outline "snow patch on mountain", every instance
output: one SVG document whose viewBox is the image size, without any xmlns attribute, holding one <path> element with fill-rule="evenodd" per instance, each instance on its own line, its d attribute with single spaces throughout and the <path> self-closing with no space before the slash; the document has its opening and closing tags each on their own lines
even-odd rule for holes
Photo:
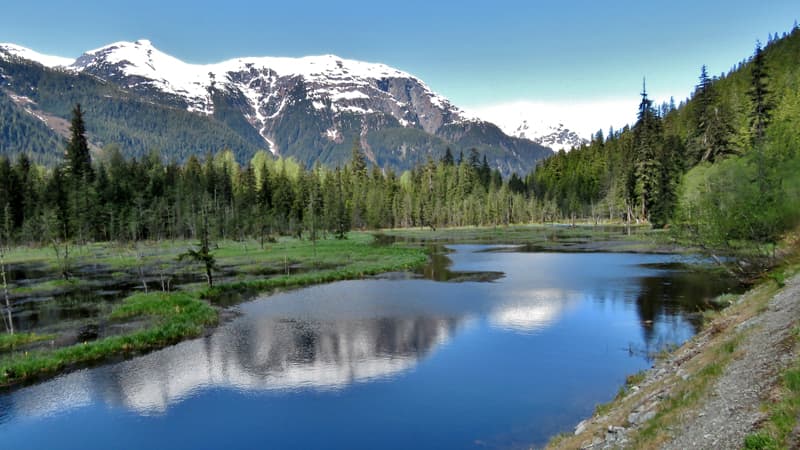
<svg viewBox="0 0 800 450">
<path fill-rule="evenodd" d="M 512 126 L 502 128 L 506 134 L 513 136 L 528 139 L 539 144 L 550 148 L 556 151 L 563 150 L 568 151 L 573 148 L 588 142 L 586 139 L 582 138 L 575 132 L 565 127 L 564 123 L 551 124 L 545 123 L 542 119 L 537 122 L 532 122 L 525 119 L 511 131 Z"/>
<path fill-rule="evenodd" d="M 568 151 L 587 142 L 585 138 L 565 125 L 566 121 L 558 115 L 553 113 L 552 109 L 531 107 L 529 103 L 522 102 L 506 105 L 500 105 L 473 109 L 472 113 L 484 120 L 495 123 L 506 135 L 527 139 L 556 151 L 563 150 Z"/>
<path fill-rule="evenodd" d="M 419 126 L 431 133 L 445 124 L 467 120 L 471 118 L 445 98 L 435 93 L 419 79 L 408 73 L 383 64 L 349 60 L 333 55 L 310 56 L 298 58 L 278 57 L 251 57 L 237 58 L 213 64 L 189 64 L 156 49 L 150 41 L 142 39 L 135 42 L 118 42 L 87 52 L 69 66 L 73 70 L 113 78 L 123 86 L 133 89 L 151 88 L 183 100 L 188 110 L 212 115 L 214 111 L 212 96 L 215 89 L 234 93 L 238 91 L 246 98 L 252 111 L 247 117 L 258 128 L 263 127 L 269 119 L 277 117 L 286 105 L 286 92 L 278 92 L 287 86 L 291 80 L 302 79 L 307 98 L 317 110 L 331 110 L 334 114 L 347 113 L 365 115 L 388 111 L 404 126 Z"/>
<path fill-rule="evenodd" d="M 605 132 L 611 127 L 618 129 L 635 122 L 637 99 L 633 98 L 569 101 L 558 102 L 554 101 L 520 101 L 470 108 L 471 112 L 482 119 L 497 124 L 506 134 L 526 138 L 556 150 L 568 150 L 585 142 L 599 130 Z"/>
<path fill-rule="evenodd" d="M 117 42 L 85 53 L 69 66 L 72 70 L 81 72 L 93 69 L 97 71 L 114 69 L 116 76 L 129 77 L 127 88 L 133 88 L 144 83 L 163 92 L 181 97 L 187 100 L 187 110 L 209 114 L 213 113 L 213 105 L 208 88 L 214 83 L 214 75 L 209 71 L 203 71 L 203 66 L 199 66 L 188 64 L 156 49 L 149 40 L 142 39 L 134 42 Z"/>
<path fill-rule="evenodd" d="M 555 118 L 544 119 L 536 117 L 531 118 L 519 117 L 515 114 L 510 114 L 491 114 L 485 115 L 484 119 L 496 124 L 507 135 L 530 140 L 541 145 L 557 151 L 563 150 L 568 151 L 589 141 L 574 131 L 566 127 L 563 122 Z"/>
<path fill-rule="evenodd" d="M 0 43 L 0 58 L 4 55 L 13 56 L 36 62 L 44 66 L 52 68 L 66 67 L 73 63 L 74 59 L 42 54 L 27 48 L 11 43 Z"/>
<path fill-rule="evenodd" d="M 481 141 L 504 151 L 509 158 L 498 157 L 495 162 L 504 173 L 529 171 L 532 161 L 549 153 L 535 144 L 497 133 L 494 125 L 453 105 L 448 99 L 436 93 L 422 81 L 409 73 L 381 64 L 344 59 L 335 55 L 310 56 L 299 58 L 275 57 L 256 57 L 236 58 L 212 64 L 191 64 L 160 51 L 149 40 L 142 39 L 134 42 L 118 42 L 86 52 L 77 59 L 52 59 L 17 46 L 13 51 L 0 49 L 0 56 L 9 55 L 40 60 L 72 72 L 86 74 L 120 88 L 154 104 L 204 115 L 216 115 L 235 132 L 245 133 L 250 140 L 254 135 L 240 119 L 245 119 L 261 137 L 264 145 L 275 154 L 298 152 L 297 144 L 315 140 L 319 145 L 340 144 L 360 127 L 362 140 L 366 142 L 369 131 L 388 130 L 398 127 L 413 128 L 453 143 Z M 406 155 L 407 151 L 431 152 L 421 144 L 408 145 L 404 141 L 393 160 L 417 157 Z M 364 143 L 365 153 L 373 162 L 378 161 L 372 149 Z M 379 149 L 390 154 L 392 149 Z"/>
</svg>

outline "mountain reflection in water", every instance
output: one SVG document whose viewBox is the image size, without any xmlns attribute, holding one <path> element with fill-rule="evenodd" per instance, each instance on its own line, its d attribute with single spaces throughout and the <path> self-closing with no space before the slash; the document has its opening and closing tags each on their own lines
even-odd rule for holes
<svg viewBox="0 0 800 450">
<path fill-rule="evenodd" d="M 695 332 L 694 312 L 705 299 L 729 287 L 724 280 L 656 265 L 675 258 L 663 255 L 494 253 L 480 252 L 486 246 L 456 246 L 446 270 L 455 273 L 502 271 L 504 277 L 488 282 L 465 281 L 460 274 L 456 283 L 417 279 L 376 279 L 338 282 L 264 297 L 237 307 L 239 315 L 207 336 L 116 364 L 79 371 L 0 396 L 0 432 L 9 436 L 15 449 L 55 443 L 75 426 L 112 423 L 138 434 L 137 447 L 154 444 L 141 436 L 157 421 L 177 433 L 195 434 L 182 445 L 187 448 L 224 434 L 234 447 L 266 442 L 286 449 L 345 444 L 328 440 L 349 429 L 344 417 L 358 417 L 376 427 L 358 449 L 384 443 L 399 416 L 416 430 L 429 429 L 432 448 L 460 448 L 478 438 L 489 447 L 515 442 L 536 443 L 565 428 L 612 394 L 625 375 L 648 365 L 647 354 L 664 345 L 682 342 Z M 276 425 L 242 433 L 233 422 L 221 422 L 212 436 L 200 431 L 186 415 L 199 404 L 203 408 L 221 408 L 241 421 L 252 415 L 280 417 L 327 431 L 327 437 L 302 436 Z M 36 435 L 42 442 L 30 439 L 39 419 L 50 423 L 47 437 Z M 96 436 L 75 445 L 120 448 Z M 424 440 L 409 442 L 395 436 L 394 448 L 423 445 Z M 323 412 L 344 407 L 342 421 Z M 374 408 L 389 403 L 393 408 Z"/>
</svg>

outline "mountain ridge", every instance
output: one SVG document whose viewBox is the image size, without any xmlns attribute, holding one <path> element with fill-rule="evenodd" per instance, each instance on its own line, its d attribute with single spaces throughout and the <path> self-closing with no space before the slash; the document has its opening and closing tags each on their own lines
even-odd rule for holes
<svg viewBox="0 0 800 450">
<path fill-rule="evenodd" d="M 506 174 L 531 171 L 538 160 L 549 155 L 549 149 L 524 139 L 501 137 L 491 129 L 495 125 L 471 116 L 431 89 L 420 78 L 383 64 L 357 61 L 326 55 L 297 58 L 269 57 L 242 57 L 211 64 L 189 64 L 158 50 L 150 41 L 142 39 L 134 42 L 116 42 L 87 52 L 73 60 L 46 55 L 12 44 L 0 44 L 0 61 L 6 65 L 31 61 L 42 65 L 41 70 L 58 72 L 61 77 L 78 77 L 86 75 L 119 88 L 122 92 L 106 93 L 110 97 L 136 96 L 143 101 L 170 108 L 178 109 L 222 123 L 249 143 L 237 151 L 245 158 L 256 147 L 268 149 L 275 155 L 292 156 L 309 167 L 315 163 L 340 164 L 349 157 L 349 149 L 356 140 L 374 153 L 373 162 L 382 167 L 407 169 L 427 159 L 441 157 L 446 147 L 464 151 L 466 135 L 471 146 L 488 155 L 489 162 Z M 0 72 L 0 85 L 7 91 L 26 96 L 30 91 L 22 91 Z M 102 136 L 104 143 L 114 142 L 107 136 Z M 32 92 L 42 87 L 30 85 Z"/>
<path fill-rule="evenodd" d="M 589 140 L 581 137 L 575 132 L 565 127 L 564 123 L 558 123 L 555 125 L 545 125 L 541 122 L 538 127 L 532 127 L 528 120 L 524 120 L 511 132 L 506 134 L 521 138 L 526 138 L 557 151 L 562 150 L 568 151 L 573 148 L 578 147 L 589 142 Z"/>
</svg>

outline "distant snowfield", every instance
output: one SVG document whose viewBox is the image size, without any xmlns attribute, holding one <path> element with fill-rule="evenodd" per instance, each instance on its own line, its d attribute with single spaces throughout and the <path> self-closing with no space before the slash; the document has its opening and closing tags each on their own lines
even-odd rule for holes
<svg viewBox="0 0 800 450">
<path fill-rule="evenodd" d="M 554 125 L 561 124 L 568 129 L 576 132 L 580 137 L 588 139 L 598 131 L 602 129 L 605 136 L 610 126 L 617 130 L 636 121 L 639 99 L 637 95 L 630 98 L 575 102 L 533 101 L 521 101 L 470 107 L 465 108 L 466 112 L 497 125 L 507 134 L 513 134 L 523 121 L 528 121 L 530 135 L 543 135 Z"/>
<path fill-rule="evenodd" d="M 42 54 L 25 47 L 10 43 L 0 43 L 0 50 L 5 50 L 10 53 L 25 59 L 37 62 L 47 67 L 64 67 L 73 63 L 75 59 Z"/>
</svg>

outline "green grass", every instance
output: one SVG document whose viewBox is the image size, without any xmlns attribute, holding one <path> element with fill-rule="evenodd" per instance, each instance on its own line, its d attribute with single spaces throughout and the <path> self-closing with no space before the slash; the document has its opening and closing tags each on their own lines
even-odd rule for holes
<svg viewBox="0 0 800 450">
<path fill-rule="evenodd" d="M 262 279 L 246 280 L 221 284 L 203 292 L 203 297 L 211 299 L 218 299 L 231 292 L 245 292 L 266 291 L 278 288 L 296 287 L 349 279 L 356 279 L 385 272 L 415 269 L 427 261 L 427 255 L 422 249 L 396 246 L 379 247 L 363 243 L 339 241 L 343 243 L 329 244 L 325 252 L 330 253 L 321 257 L 325 264 L 337 266 L 337 268 L 271 277 Z M 298 258 L 298 253 L 295 248 L 294 257 Z M 338 265 L 332 262 L 338 260 Z"/>
<path fill-rule="evenodd" d="M 47 246 L 36 247 L 22 246 L 16 246 L 18 247 L 13 247 L 4 254 L 6 264 L 29 263 L 47 262 L 52 260 L 55 263 L 55 255 L 53 249 Z"/>
<path fill-rule="evenodd" d="M 127 335 L 109 337 L 96 341 L 71 346 L 54 350 L 43 350 L 14 354 L 0 359 L 0 385 L 7 385 L 37 377 L 51 375 L 73 365 L 100 361 L 113 355 L 138 353 L 163 347 L 200 334 L 207 326 L 215 324 L 218 319 L 217 311 L 192 293 L 154 293 L 150 294 L 136 294 L 125 299 L 110 315 L 111 319 L 121 320 L 136 317 L 148 317 L 154 320 L 155 324 L 149 328 Z"/>
<path fill-rule="evenodd" d="M 441 228 L 434 231 L 426 228 L 411 228 L 384 230 L 383 232 L 388 235 L 412 239 L 422 239 L 432 241 L 458 240 L 460 242 L 475 242 L 492 241 L 499 238 L 515 243 L 525 243 L 558 240 L 571 240 L 590 239 L 601 240 L 605 238 L 621 239 L 625 236 L 619 231 L 623 229 L 623 225 L 600 225 L 596 227 L 589 225 L 578 225 L 574 227 L 562 226 L 530 224 L 492 227 L 461 227 Z M 632 235 L 639 235 L 650 234 L 650 228 L 641 226 L 631 226 Z M 615 231 L 609 231 L 612 227 Z"/>
<path fill-rule="evenodd" d="M 51 334 L 21 333 L 10 334 L 6 333 L 0 335 L 0 352 L 8 351 L 20 346 L 42 341 L 50 340 L 54 338 L 55 336 Z"/>
<path fill-rule="evenodd" d="M 632 387 L 642 382 L 646 377 L 647 372 L 643 370 L 634 374 L 626 376 L 626 389 Z"/>
<path fill-rule="evenodd" d="M 420 228 L 383 230 L 384 234 L 407 240 L 444 243 L 450 242 L 467 243 L 499 243 L 521 245 L 526 245 L 538 250 L 595 251 L 611 250 L 616 251 L 643 252 L 663 251 L 667 248 L 674 252 L 679 250 L 663 231 L 650 229 L 649 226 L 630 226 L 630 236 L 624 232 L 624 225 L 619 224 L 594 226 L 590 224 L 579 224 L 574 227 L 570 226 L 546 224 L 525 224 L 494 227 L 458 227 L 433 230 Z"/>
<path fill-rule="evenodd" d="M 769 278 L 773 280 L 776 284 L 778 288 L 783 288 L 785 285 L 786 278 L 785 273 L 781 270 L 774 270 L 769 274 Z"/>
<path fill-rule="evenodd" d="M 24 295 L 41 294 L 58 291 L 74 289 L 86 284 L 80 280 L 74 278 L 69 280 L 60 279 L 50 280 L 28 286 L 18 287 L 11 289 L 12 294 L 19 295 Z"/>
<path fill-rule="evenodd" d="M 774 449 L 787 448 L 788 440 L 797 424 L 797 419 L 800 415 L 800 358 L 791 367 L 783 372 L 779 389 L 779 401 L 764 404 L 768 419 L 764 422 L 759 430 L 748 435 L 745 440 L 745 449 Z M 800 329 L 796 329 L 793 338 L 796 342 Z"/>
<path fill-rule="evenodd" d="M 732 305 L 737 302 L 741 295 L 726 293 L 718 296 L 710 300 L 709 304 L 715 308 L 720 309 L 725 308 Z M 710 311 L 714 310 L 707 310 Z"/>
<path fill-rule="evenodd" d="M 744 448 L 746 450 L 777 450 L 781 448 L 775 440 L 775 439 L 761 432 L 750 434 L 745 437 Z"/>
<path fill-rule="evenodd" d="M 211 250 L 221 268 L 238 272 L 258 271 L 267 268 L 283 269 L 287 265 L 301 265 L 308 269 L 338 265 L 382 253 L 381 246 L 372 245 L 374 241 L 373 234 L 364 232 L 350 232 L 346 240 L 322 239 L 315 242 L 281 236 L 275 243 L 266 243 L 262 249 L 258 240 L 250 239 L 241 241 L 227 240 L 213 240 Z M 197 245 L 195 240 L 141 241 L 135 245 L 121 245 L 115 242 L 91 243 L 71 248 L 70 258 L 73 276 L 80 279 L 82 266 L 99 267 L 110 270 L 114 278 L 121 278 L 125 275 L 136 277 L 140 266 L 161 270 L 168 274 L 184 270 L 186 266 L 177 262 L 178 255 Z M 11 249 L 6 256 L 7 264 L 42 264 L 46 270 L 51 269 L 56 277 L 59 264 L 51 247 L 29 247 L 19 246 Z"/>
</svg>

